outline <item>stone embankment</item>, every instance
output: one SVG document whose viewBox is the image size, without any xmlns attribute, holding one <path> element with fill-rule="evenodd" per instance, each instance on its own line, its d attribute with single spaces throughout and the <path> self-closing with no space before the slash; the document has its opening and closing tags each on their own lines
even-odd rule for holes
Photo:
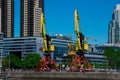
<svg viewBox="0 0 120 80">
<path fill-rule="evenodd" d="M 82 80 L 120 80 L 120 72 L 42 72 L 36 71 L 38 72 L 34 71 L 19 71 L 15 72 L 6 72 L 2 74 L 5 75 L 6 78 L 12 78 L 16 80 L 34 80 L 32 79 L 37 80 L 56 80 L 54 79 L 59 80 L 79 80 L 77 79 Z"/>
</svg>

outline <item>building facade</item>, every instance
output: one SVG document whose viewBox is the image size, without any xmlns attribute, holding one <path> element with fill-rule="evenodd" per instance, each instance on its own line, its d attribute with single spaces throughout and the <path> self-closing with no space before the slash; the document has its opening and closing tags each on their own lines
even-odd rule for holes
<svg viewBox="0 0 120 80">
<path fill-rule="evenodd" d="M 90 62 L 94 64 L 95 63 L 100 64 L 108 62 L 107 61 L 105 56 L 103 55 L 105 47 L 104 45 L 97 45 L 89 44 L 89 46 L 88 50 L 85 54 L 85 56 Z"/>
<path fill-rule="evenodd" d="M 43 54 L 40 50 L 41 46 L 43 45 L 43 41 L 42 37 L 23 37 L 19 38 L 4 38 L 3 41 L 4 42 L 3 47 L 3 55 L 2 55 L 4 59 L 8 54 L 13 54 L 19 56 L 19 58 L 24 59 L 24 57 L 28 54 L 33 53 L 37 53 L 41 55 L 43 58 Z"/>
<path fill-rule="evenodd" d="M 21 0 L 21 15 L 20 13 L 21 17 L 20 34 L 21 37 L 25 37 L 36 36 L 40 36 L 40 16 L 43 11 L 44 13 L 44 0 Z"/>
<path fill-rule="evenodd" d="M 24 57 L 28 54 L 33 53 L 37 53 L 41 55 L 43 59 L 43 57 L 44 53 L 40 51 L 40 48 L 44 47 L 43 46 L 43 38 L 41 37 L 22 37 L 18 38 L 3 38 L 3 43 L 4 41 L 3 48 L 3 55 L 2 55 L 4 59 L 8 54 L 13 54 L 17 55 L 21 58 L 24 59 Z M 51 53 L 52 60 L 53 59 L 55 60 L 57 64 L 61 64 L 66 62 L 66 57 L 68 54 L 68 43 L 73 44 L 74 44 L 75 41 L 73 40 L 72 39 L 70 36 L 66 36 L 68 37 L 59 35 L 57 36 L 52 36 L 52 39 L 51 44 L 55 46 L 55 48 L 54 52 Z M 96 63 L 101 64 L 106 62 L 106 58 L 103 55 L 104 50 L 106 47 L 107 46 L 93 45 L 89 44 L 89 48 L 88 51 L 85 52 L 85 57 L 91 62 L 89 63 L 94 63 L 92 64 Z"/>
<path fill-rule="evenodd" d="M 2 52 L 3 46 L 3 33 L 0 33 L 0 52 Z"/>
<path fill-rule="evenodd" d="M 10 37 L 14 37 L 14 0 L 0 0 L 0 32 L 4 33 L 4 37 L 6 38 Z"/>
<path fill-rule="evenodd" d="M 59 34 L 55 36 L 52 36 L 52 40 L 51 45 L 52 43 L 55 47 L 55 50 L 53 54 L 53 59 L 59 64 L 67 62 L 66 61 L 66 57 L 64 56 L 68 54 L 68 43 L 72 44 L 75 42 L 73 41 L 71 36 L 64 36 L 60 34 Z"/>
<path fill-rule="evenodd" d="M 2 59 L 3 47 L 3 33 L 0 33 L 0 69 L 2 66 Z"/>
<path fill-rule="evenodd" d="M 120 43 L 120 4 L 117 4 L 112 14 L 112 20 L 110 22 L 108 32 L 108 43 L 113 44 L 115 44 Z"/>
<path fill-rule="evenodd" d="M 66 61 L 66 57 L 68 54 L 68 43 L 73 44 L 75 43 L 74 39 L 73 41 L 71 36 L 56 35 L 57 36 L 53 36 L 52 39 L 52 43 L 55 47 L 55 52 L 54 50 L 53 59 L 59 64 L 67 62 Z M 87 51 L 85 51 L 85 54 L 84 54 L 86 58 L 87 59 L 91 62 L 90 63 L 94 64 L 95 63 L 101 64 L 106 63 L 106 59 L 104 55 L 103 54 L 105 47 L 106 46 L 95 45 L 89 44 L 89 47 Z"/>
</svg>

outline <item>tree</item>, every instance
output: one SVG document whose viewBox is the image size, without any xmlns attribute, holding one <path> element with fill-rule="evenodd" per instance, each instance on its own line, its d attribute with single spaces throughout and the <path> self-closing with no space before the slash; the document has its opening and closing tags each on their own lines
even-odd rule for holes
<svg viewBox="0 0 120 80">
<path fill-rule="evenodd" d="M 104 50 L 104 54 L 106 57 L 108 61 L 109 66 L 112 68 L 119 68 L 120 66 L 120 50 L 119 49 L 115 49 L 111 47 L 109 48 L 108 48 Z"/>
<path fill-rule="evenodd" d="M 4 58 L 2 62 L 3 64 L 4 69 L 5 68 L 10 68 L 8 67 L 13 68 L 21 68 L 22 64 L 21 66 L 21 62 L 20 58 L 19 58 L 15 55 L 13 54 L 8 55 L 6 58 Z"/>
<path fill-rule="evenodd" d="M 94 63 L 95 68 L 100 68 L 100 64 L 96 63 Z"/>
<path fill-rule="evenodd" d="M 4 69 L 9 68 L 9 59 L 5 58 L 2 60 L 3 67 Z"/>
<path fill-rule="evenodd" d="M 40 58 L 41 59 L 40 55 L 36 53 L 30 53 L 32 54 L 28 54 L 23 61 L 24 68 L 25 67 L 29 69 L 32 68 L 35 68 L 39 63 Z"/>
<path fill-rule="evenodd" d="M 108 63 L 105 62 L 101 64 L 102 68 L 107 68 L 108 67 Z"/>
</svg>

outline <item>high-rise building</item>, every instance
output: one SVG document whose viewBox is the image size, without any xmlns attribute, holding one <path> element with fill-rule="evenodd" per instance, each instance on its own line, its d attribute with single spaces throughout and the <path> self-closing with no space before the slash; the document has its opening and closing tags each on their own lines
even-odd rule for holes
<svg viewBox="0 0 120 80">
<path fill-rule="evenodd" d="M 40 16 L 43 11 L 44 13 L 44 0 L 21 0 L 21 24 L 20 35 L 21 37 L 30 36 L 40 36 Z"/>
<path fill-rule="evenodd" d="M 4 37 L 6 38 L 10 37 L 14 37 L 14 0 L 0 0 L 0 32 L 4 33 Z"/>
<path fill-rule="evenodd" d="M 115 44 L 120 43 L 120 4 L 117 4 L 112 14 L 112 20 L 110 22 L 108 32 L 108 43 L 113 44 Z"/>
</svg>

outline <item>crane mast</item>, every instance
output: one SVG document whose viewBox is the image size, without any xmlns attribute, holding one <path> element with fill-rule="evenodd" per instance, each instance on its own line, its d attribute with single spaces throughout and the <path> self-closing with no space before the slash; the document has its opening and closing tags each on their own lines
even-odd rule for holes
<svg viewBox="0 0 120 80">
<path fill-rule="evenodd" d="M 42 51 L 48 51 L 48 45 L 47 47 L 48 43 L 47 45 L 47 39 L 45 31 L 45 25 L 44 27 L 45 22 L 44 18 L 44 14 L 42 12 L 40 20 L 41 25 L 40 30 L 40 35 L 44 36 L 43 37 L 43 41 L 44 47 L 43 46 Z"/>
<path fill-rule="evenodd" d="M 39 63 L 40 64 L 38 64 L 36 69 L 39 70 L 43 70 L 41 71 L 47 70 L 51 70 L 53 65 L 54 67 L 55 65 L 56 70 L 59 70 L 54 60 L 51 59 L 51 54 L 49 53 L 54 52 L 54 45 L 51 45 L 51 37 L 48 37 L 50 36 L 46 34 L 45 24 L 44 13 L 42 13 L 40 17 L 40 25 L 41 23 L 40 30 L 40 34 L 43 38 L 43 45 L 42 49 L 39 49 L 46 54 L 44 54 L 44 59 L 41 59 Z"/>
<path fill-rule="evenodd" d="M 76 8 L 74 15 L 75 21 L 74 19 L 75 23 L 75 31 L 77 43 L 76 48 L 76 50 L 83 50 L 83 51 L 88 49 L 88 45 L 85 41 L 84 38 L 84 34 L 83 36 L 82 32 L 79 31 L 79 21 L 78 10 Z"/>
<path fill-rule="evenodd" d="M 77 50 L 81 50 L 82 47 L 80 46 L 82 45 L 81 42 L 81 35 L 80 37 L 81 32 L 79 32 L 79 20 L 78 11 L 76 9 L 74 14 L 75 22 L 75 32 L 77 39 L 76 51 Z"/>
</svg>

